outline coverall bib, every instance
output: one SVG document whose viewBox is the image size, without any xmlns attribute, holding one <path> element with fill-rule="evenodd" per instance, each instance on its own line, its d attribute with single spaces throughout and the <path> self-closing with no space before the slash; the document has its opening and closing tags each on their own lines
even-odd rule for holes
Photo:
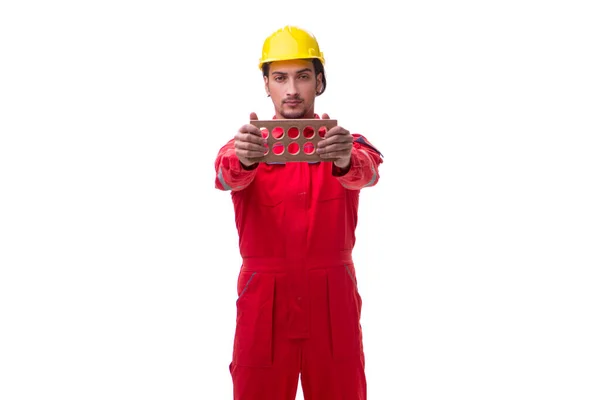
<svg viewBox="0 0 600 400">
<path fill-rule="evenodd" d="M 362 301 L 358 289 L 352 254 L 354 245 L 360 189 L 377 184 L 379 177 L 378 168 L 382 161 L 381 154 L 361 135 L 355 134 L 349 171 L 342 171 L 331 162 L 273 164 L 261 163 L 249 170 L 242 168 L 236 155 L 232 140 L 222 147 L 215 163 L 217 189 L 231 191 L 242 261 L 237 284 L 237 316 L 230 373 L 232 377 L 234 400 L 295 400 L 299 376 L 306 400 L 366 400 L 365 364 L 360 320 Z"/>
</svg>

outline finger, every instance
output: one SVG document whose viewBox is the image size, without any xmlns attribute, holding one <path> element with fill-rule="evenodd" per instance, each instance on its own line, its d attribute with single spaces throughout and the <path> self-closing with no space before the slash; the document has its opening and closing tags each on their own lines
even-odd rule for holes
<svg viewBox="0 0 600 400">
<path fill-rule="evenodd" d="M 326 156 L 327 157 L 332 154 L 341 154 L 345 157 L 349 157 L 351 154 L 351 150 L 346 148 L 340 147 L 330 147 L 332 148 L 328 148 L 324 151 L 320 149 L 317 150 L 317 154 Z"/>
<path fill-rule="evenodd" d="M 326 159 L 335 159 L 344 158 L 348 157 L 348 152 L 346 151 L 338 151 L 334 152 L 330 152 L 321 154 L 320 157 Z"/>
<path fill-rule="evenodd" d="M 258 120 L 257 114 L 255 112 L 251 112 L 250 115 L 250 120 Z"/>
<path fill-rule="evenodd" d="M 235 152 L 239 159 L 239 157 L 244 158 L 251 162 L 255 162 L 259 159 L 265 156 L 265 152 L 263 151 L 260 152 L 256 151 L 243 150 L 239 150 Z"/>
<path fill-rule="evenodd" d="M 240 149 L 236 148 L 235 150 L 235 154 L 239 157 L 248 159 L 250 161 L 258 161 L 259 158 L 264 157 L 267 152 L 267 148 L 258 146 L 259 147 L 253 147 L 250 149 Z"/>
<path fill-rule="evenodd" d="M 325 147 L 317 149 L 319 153 L 326 153 L 334 151 L 343 151 L 350 152 L 353 146 L 348 143 L 334 143 L 336 144 L 331 144 Z"/>
<path fill-rule="evenodd" d="M 347 135 L 339 134 L 341 135 L 336 135 L 328 137 L 318 142 L 317 147 L 319 148 L 323 148 L 332 144 L 337 143 L 346 143 L 348 144 L 353 143 L 353 138 L 351 135 Z"/>
<path fill-rule="evenodd" d="M 233 146 L 238 150 L 254 151 L 259 152 L 264 152 L 267 148 L 263 145 L 258 144 L 249 142 L 236 141 Z"/>
<path fill-rule="evenodd" d="M 324 137 L 325 138 L 326 138 L 337 135 L 347 135 L 351 134 L 347 130 L 340 126 L 335 126 L 327 131 Z"/>
<path fill-rule="evenodd" d="M 326 138 L 321 140 L 320 142 L 325 144 L 326 145 L 333 143 L 351 143 L 355 140 L 354 139 L 351 135 L 347 134 L 338 134 Z"/>
<path fill-rule="evenodd" d="M 323 113 L 325 114 L 322 114 L 322 119 L 330 119 L 329 115 L 327 113 Z"/>
<path fill-rule="evenodd" d="M 253 143 L 259 145 L 264 145 L 266 142 L 266 138 L 265 140 L 259 132 L 258 135 L 254 133 L 250 133 L 238 132 L 235 136 L 235 141 L 238 142 L 246 142 Z"/>
<path fill-rule="evenodd" d="M 258 127 L 255 126 L 251 124 L 246 124 L 242 126 L 239 131 L 241 133 L 247 133 L 258 136 L 262 138 L 262 135 Z"/>
</svg>

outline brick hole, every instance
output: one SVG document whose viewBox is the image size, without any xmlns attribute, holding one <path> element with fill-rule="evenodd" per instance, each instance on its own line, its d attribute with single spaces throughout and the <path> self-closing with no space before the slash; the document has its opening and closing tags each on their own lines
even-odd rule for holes
<svg viewBox="0 0 600 400">
<path fill-rule="evenodd" d="M 298 154 L 299 153 L 300 147 L 298 143 L 297 142 L 293 142 L 288 145 L 288 149 L 287 150 L 289 154 L 294 155 Z"/>
<path fill-rule="evenodd" d="M 315 135 L 315 131 L 313 127 L 309 126 L 306 126 L 303 131 L 303 134 L 304 138 L 308 139 L 312 139 Z"/>
<path fill-rule="evenodd" d="M 299 129 L 296 127 L 291 127 L 290 129 L 289 127 L 287 134 L 290 139 L 297 139 L 299 136 Z"/>
<path fill-rule="evenodd" d="M 282 138 L 284 133 L 284 131 L 282 127 L 276 126 L 278 127 L 273 128 L 272 133 L 274 139 L 278 140 Z"/>
<path fill-rule="evenodd" d="M 328 130 L 326 126 L 321 126 L 318 131 L 320 137 L 323 138 L 324 138 Z"/>
<path fill-rule="evenodd" d="M 285 146 L 281 142 L 277 142 L 272 146 L 272 150 L 275 155 L 281 155 L 283 154 L 285 150 Z"/>
<path fill-rule="evenodd" d="M 303 152 L 308 155 L 310 155 L 314 153 L 315 149 L 314 145 L 312 142 L 308 142 L 304 144 L 303 148 Z"/>
</svg>

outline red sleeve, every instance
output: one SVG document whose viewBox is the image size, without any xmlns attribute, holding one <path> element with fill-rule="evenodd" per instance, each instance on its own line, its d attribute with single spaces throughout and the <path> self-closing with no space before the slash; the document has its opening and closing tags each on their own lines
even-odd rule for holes
<svg viewBox="0 0 600 400">
<path fill-rule="evenodd" d="M 244 169 L 235 153 L 234 142 L 232 138 L 227 144 L 222 147 L 218 153 L 215 163 L 216 178 L 215 181 L 215 187 L 220 190 L 227 191 L 238 191 L 247 187 L 253 180 L 256 174 L 258 164 L 256 164 L 250 169 Z"/>
<path fill-rule="evenodd" d="M 332 172 L 346 189 L 357 190 L 367 187 L 373 186 L 377 184 L 379 180 L 379 166 L 383 161 L 383 156 L 364 136 L 357 134 L 353 134 L 354 138 L 353 148 L 351 154 L 350 168 L 343 170 L 333 164 Z"/>
</svg>

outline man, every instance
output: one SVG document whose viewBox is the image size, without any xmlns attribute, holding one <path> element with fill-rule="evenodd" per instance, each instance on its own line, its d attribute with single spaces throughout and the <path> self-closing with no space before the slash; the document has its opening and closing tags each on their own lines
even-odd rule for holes
<svg viewBox="0 0 600 400">
<path fill-rule="evenodd" d="M 316 149 L 323 161 L 311 162 L 267 163 L 255 161 L 264 155 L 266 142 L 258 128 L 245 123 L 230 141 L 220 149 L 215 164 L 217 189 L 231 192 L 239 238 L 240 253 L 243 259 L 237 285 L 237 316 L 232 361 L 230 365 L 235 400 L 295 400 L 300 375 L 305 400 L 366 400 L 365 366 L 360 319 L 362 300 L 358 292 L 352 255 L 355 239 L 359 194 L 361 189 L 377 184 L 382 156 L 363 135 L 352 134 L 341 126 L 331 128 Z M 314 111 L 315 100 L 326 88 L 323 54 L 314 36 L 300 28 L 287 26 L 274 33 L 265 40 L 259 67 L 262 71 L 266 92 L 273 102 L 276 119 L 320 118 Z M 251 112 L 250 120 L 258 120 L 257 115 Z"/>
</svg>

